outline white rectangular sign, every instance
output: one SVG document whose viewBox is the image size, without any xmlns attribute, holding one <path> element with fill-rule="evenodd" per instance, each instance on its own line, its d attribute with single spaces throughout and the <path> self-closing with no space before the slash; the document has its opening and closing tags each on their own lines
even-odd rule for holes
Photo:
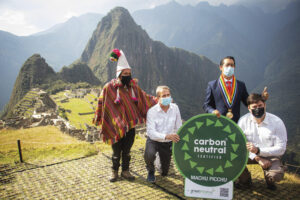
<svg viewBox="0 0 300 200">
<path fill-rule="evenodd" d="M 190 197 L 204 198 L 221 199 L 232 199 L 233 197 L 233 182 L 231 181 L 223 185 L 210 187 L 199 185 L 193 182 L 187 178 L 185 178 L 185 186 L 184 195 Z"/>
</svg>

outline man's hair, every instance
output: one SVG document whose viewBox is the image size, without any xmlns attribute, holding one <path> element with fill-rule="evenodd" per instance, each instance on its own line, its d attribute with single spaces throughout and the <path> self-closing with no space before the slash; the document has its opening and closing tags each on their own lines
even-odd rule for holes
<svg viewBox="0 0 300 200">
<path fill-rule="evenodd" d="M 156 96 L 159 97 L 160 97 L 161 94 L 164 89 L 165 91 L 165 89 L 170 91 L 170 88 L 168 86 L 162 85 L 164 86 L 158 86 L 156 90 Z"/>
<path fill-rule="evenodd" d="M 262 96 L 261 94 L 253 93 L 249 95 L 247 99 L 247 105 L 249 106 L 251 104 L 258 103 L 260 101 L 265 102 L 265 100 Z"/>
<path fill-rule="evenodd" d="M 235 61 L 235 60 L 233 56 L 227 56 L 223 58 L 220 62 L 220 66 L 222 66 L 224 63 L 225 58 L 226 59 L 230 59 L 234 61 L 234 66 L 236 64 Z"/>
</svg>

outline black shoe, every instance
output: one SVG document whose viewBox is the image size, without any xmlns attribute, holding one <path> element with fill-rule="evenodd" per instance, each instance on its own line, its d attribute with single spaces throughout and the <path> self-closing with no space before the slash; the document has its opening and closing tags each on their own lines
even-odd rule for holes
<svg viewBox="0 0 300 200">
<path fill-rule="evenodd" d="M 162 171 L 161 176 L 165 177 L 169 174 L 167 173 L 163 172 Z"/>
<path fill-rule="evenodd" d="M 118 179 L 118 171 L 117 170 L 113 170 L 112 172 L 112 176 L 111 177 L 110 182 L 116 182 Z"/>
<path fill-rule="evenodd" d="M 147 181 L 151 183 L 154 183 L 156 179 L 154 173 L 155 172 L 148 172 Z"/>
<path fill-rule="evenodd" d="M 277 187 L 275 184 L 267 184 L 267 189 L 274 191 L 278 188 Z"/>
<path fill-rule="evenodd" d="M 252 181 L 245 183 L 234 182 L 234 188 L 239 189 L 250 189 L 252 186 Z"/>
</svg>

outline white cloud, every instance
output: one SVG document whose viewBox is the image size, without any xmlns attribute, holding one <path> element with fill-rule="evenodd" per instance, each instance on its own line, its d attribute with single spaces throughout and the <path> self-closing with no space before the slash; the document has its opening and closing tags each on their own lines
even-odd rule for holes
<svg viewBox="0 0 300 200">
<path fill-rule="evenodd" d="M 141 9 L 146 9 L 153 8 L 157 6 L 172 1 L 170 0 L 98 0 L 25 0 L 0 0 L 0 30 L 4 30 L 19 35 L 26 35 L 47 29 L 56 24 L 61 23 L 73 16 L 78 16 L 89 12 L 105 14 L 115 7 L 120 6 L 127 8 L 131 12 Z M 175 0 L 181 4 L 189 4 L 194 5 L 202 1 L 207 1 L 212 5 L 218 5 L 222 3 L 229 5 L 239 2 L 248 1 L 246 2 L 255 1 L 260 1 L 258 0 Z M 292 0 L 275 0 L 278 1 L 294 1 Z"/>
<path fill-rule="evenodd" d="M 10 10 L 4 10 L 6 11 L 2 11 L 0 15 L 0 24 L 1 30 L 10 32 L 17 35 L 27 35 L 40 31 L 40 29 L 25 20 L 25 17 L 23 13 L 21 12 Z"/>
<path fill-rule="evenodd" d="M 73 16 L 78 16 L 89 12 L 105 14 L 115 7 L 120 6 L 127 8 L 131 12 L 136 10 L 154 7 L 161 4 L 167 3 L 170 0 L 142 0 L 144 1 L 136 0 L 88 0 L 84 1 L 80 0 L 28 0 L 0 0 L 0 30 L 8 31 L 17 35 L 27 35 L 50 28 L 56 24 L 64 22 Z"/>
</svg>

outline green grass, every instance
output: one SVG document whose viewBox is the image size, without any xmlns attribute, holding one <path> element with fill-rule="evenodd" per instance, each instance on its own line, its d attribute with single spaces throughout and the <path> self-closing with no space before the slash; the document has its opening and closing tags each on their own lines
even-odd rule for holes
<svg viewBox="0 0 300 200">
<path fill-rule="evenodd" d="M 33 164 L 46 163 L 54 163 L 60 161 L 73 159 L 88 156 L 95 155 L 99 152 L 106 152 L 111 151 L 111 145 L 109 145 L 99 141 L 93 144 L 87 143 L 89 142 L 80 141 L 75 138 L 61 132 L 57 128 L 53 126 L 47 126 L 43 127 L 39 127 L 27 129 L 9 130 L 4 129 L 0 131 L 0 165 L 6 164 L 13 165 L 19 162 L 19 156 L 17 144 L 17 140 L 21 140 L 21 146 L 24 163 L 25 162 Z M 136 139 L 134 144 L 134 148 L 144 148 L 146 140 L 138 135 L 136 135 Z"/>
<path fill-rule="evenodd" d="M 39 127 L 27 129 L 11 130 L 0 130 L 0 164 L 13 164 L 19 161 L 19 157 L 17 145 L 17 140 L 21 140 L 21 144 L 23 159 L 26 162 L 34 163 L 45 162 L 56 160 L 65 160 L 77 158 L 81 157 L 86 156 L 94 155 L 98 153 L 99 149 L 105 149 L 104 147 L 100 148 L 98 143 L 96 144 L 92 144 L 82 141 L 77 140 L 77 139 L 65 134 L 61 133 L 56 127 L 52 126 L 48 126 L 44 127 Z"/>
<path fill-rule="evenodd" d="M 66 117 L 67 115 L 68 119 L 72 125 L 79 129 L 82 128 L 85 129 L 84 123 L 87 123 L 88 125 L 92 125 L 92 120 L 94 116 L 94 114 L 86 115 L 80 115 L 77 113 L 82 113 L 93 112 L 93 111 L 90 104 L 82 99 L 78 99 L 74 98 L 73 99 L 69 99 L 69 102 L 65 103 L 56 102 L 60 107 L 65 109 L 66 110 L 71 110 L 72 112 L 70 113 L 66 112 Z M 80 126 L 81 123 L 81 127 Z"/>
</svg>

